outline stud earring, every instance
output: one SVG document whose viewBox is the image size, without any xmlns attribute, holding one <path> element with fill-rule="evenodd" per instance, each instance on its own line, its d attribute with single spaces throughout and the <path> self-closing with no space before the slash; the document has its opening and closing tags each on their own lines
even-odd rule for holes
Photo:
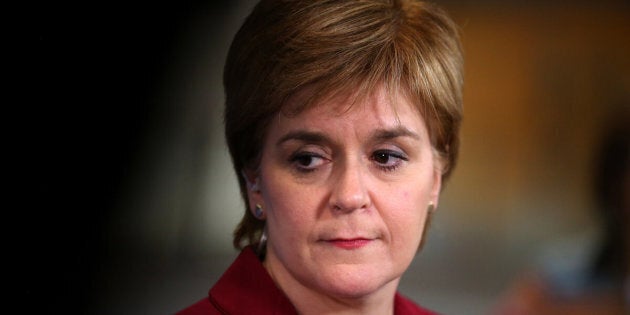
<svg viewBox="0 0 630 315">
<path fill-rule="evenodd" d="M 258 204 L 256 204 L 255 207 L 254 214 L 256 218 L 261 219 L 262 219 L 263 215 L 264 215 L 264 211 L 262 205 Z"/>
<path fill-rule="evenodd" d="M 433 203 L 434 202 L 430 202 L 427 209 L 428 213 L 433 213 L 435 209 L 435 207 Z"/>
</svg>

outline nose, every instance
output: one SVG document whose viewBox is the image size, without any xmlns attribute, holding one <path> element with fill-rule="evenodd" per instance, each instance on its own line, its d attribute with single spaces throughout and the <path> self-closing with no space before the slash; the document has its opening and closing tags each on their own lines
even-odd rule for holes
<svg viewBox="0 0 630 315">
<path fill-rule="evenodd" d="M 337 175 L 333 177 L 333 185 L 330 200 L 330 205 L 333 210 L 345 212 L 351 212 L 355 210 L 364 209 L 368 208 L 371 203 L 367 187 L 365 170 L 359 165 L 350 165 L 346 164 L 343 168 L 338 170 Z"/>
</svg>

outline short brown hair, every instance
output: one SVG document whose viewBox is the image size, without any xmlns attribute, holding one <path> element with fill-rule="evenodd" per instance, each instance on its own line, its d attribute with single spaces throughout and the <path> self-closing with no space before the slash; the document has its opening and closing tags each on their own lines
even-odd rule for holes
<svg viewBox="0 0 630 315">
<path fill-rule="evenodd" d="M 234 233 L 234 247 L 239 248 L 256 242 L 265 224 L 249 212 L 246 183 L 241 171 L 257 169 L 263 141 L 271 118 L 281 111 L 288 98 L 307 87 L 314 92 L 304 105 L 290 110 L 298 112 L 327 97 L 354 92 L 361 94 L 369 93 L 377 84 L 385 84 L 390 92 L 404 91 L 422 114 L 426 122 L 432 145 L 441 158 L 443 166 L 443 181 L 449 176 L 456 162 L 459 143 L 458 134 L 462 116 L 463 62 L 457 27 L 442 10 L 429 3 L 408 0 L 262 0 L 256 6 L 235 36 L 229 51 L 224 71 L 224 83 L 226 102 L 224 115 L 226 139 L 246 207 L 244 216 Z"/>
</svg>

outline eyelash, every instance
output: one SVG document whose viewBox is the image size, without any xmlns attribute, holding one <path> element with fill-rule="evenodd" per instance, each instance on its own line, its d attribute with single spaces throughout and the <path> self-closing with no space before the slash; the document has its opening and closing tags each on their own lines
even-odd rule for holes
<svg viewBox="0 0 630 315">
<path fill-rule="evenodd" d="M 400 152 L 389 150 L 376 150 L 370 157 L 371 161 L 375 162 L 377 168 L 387 172 L 393 171 L 402 165 L 402 161 L 408 161 L 408 157 Z M 298 172 L 305 173 L 309 173 L 317 170 L 319 166 L 328 160 L 319 154 L 308 152 L 295 152 L 289 159 L 289 161 Z M 311 166 L 306 166 L 302 165 L 300 160 L 304 161 L 304 159 L 310 159 L 308 165 L 313 163 L 312 159 L 321 159 L 322 161 L 320 165 Z M 384 157 L 388 161 L 393 158 L 397 160 L 391 165 L 387 165 L 387 162 L 380 162 L 377 160 Z"/>
<path fill-rule="evenodd" d="M 373 153 L 370 159 L 376 163 L 377 167 L 383 170 L 388 172 L 396 170 L 397 168 L 401 166 L 403 161 L 408 161 L 408 157 L 400 152 L 389 150 L 378 150 Z M 382 157 L 385 156 L 388 160 L 392 158 L 396 159 L 393 165 L 384 165 L 387 163 L 382 163 L 376 160 Z"/>
<path fill-rule="evenodd" d="M 307 158 L 310 159 L 317 158 L 322 160 L 325 161 L 326 159 L 320 155 L 315 153 L 309 152 L 295 152 L 289 159 L 289 161 L 298 172 L 304 173 L 308 173 L 312 172 L 316 170 L 318 166 L 310 167 L 306 167 L 300 164 L 299 161 Z M 312 160 L 310 162 L 311 165 L 312 161 Z"/>
</svg>

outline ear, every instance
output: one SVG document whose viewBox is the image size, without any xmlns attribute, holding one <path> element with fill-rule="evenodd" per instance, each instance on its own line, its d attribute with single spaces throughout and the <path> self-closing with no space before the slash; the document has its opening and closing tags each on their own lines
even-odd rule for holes
<svg viewBox="0 0 630 315">
<path fill-rule="evenodd" d="M 260 178 L 257 172 L 249 170 L 242 170 L 241 174 L 246 182 L 248 200 L 250 208 L 250 211 L 254 214 L 256 204 L 262 204 L 262 196 L 260 188 Z"/>
<path fill-rule="evenodd" d="M 432 177 L 433 175 L 433 181 L 432 186 L 430 192 L 430 201 L 436 209 L 438 206 L 439 198 L 441 190 L 442 178 L 442 172 L 443 168 L 441 160 L 438 156 L 434 160 L 434 167 Z"/>
<path fill-rule="evenodd" d="M 248 191 L 260 191 L 258 176 L 255 172 L 247 170 L 243 170 L 242 169 L 241 174 L 245 180 Z"/>
</svg>

